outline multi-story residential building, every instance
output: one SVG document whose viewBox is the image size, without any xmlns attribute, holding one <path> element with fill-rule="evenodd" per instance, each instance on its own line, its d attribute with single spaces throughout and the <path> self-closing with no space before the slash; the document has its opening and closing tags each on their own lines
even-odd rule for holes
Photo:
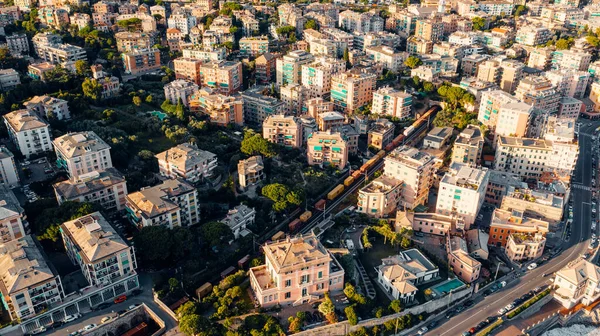
<svg viewBox="0 0 600 336">
<path fill-rule="evenodd" d="M 196 83 L 188 81 L 182 79 L 178 79 L 166 84 L 164 87 L 165 99 L 169 101 L 172 104 L 178 104 L 180 100 L 184 106 L 188 107 L 189 105 L 188 97 L 197 91 L 199 87 Z"/>
<path fill-rule="evenodd" d="M 175 28 L 180 30 L 184 35 L 188 35 L 191 29 L 197 25 L 197 17 L 186 12 L 186 10 L 182 8 L 179 8 L 173 11 L 167 20 L 168 28 Z"/>
<path fill-rule="evenodd" d="M 200 205 L 198 202 L 197 189 L 190 184 L 180 179 L 167 179 L 161 184 L 153 187 L 143 188 L 142 190 L 127 195 L 126 200 L 126 208 L 128 216 L 131 222 L 141 228 L 142 227 L 162 225 L 171 228 L 179 226 L 190 226 L 198 223 L 200 219 Z"/>
<path fill-rule="evenodd" d="M 21 34 L 13 33 L 12 35 L 6 36 L 7 47 L 13 55 L 28 55 L 30 50 L 29 47 L 29 39 L 26 34 Z"/>
<path fill-rule="evenodd" d="M 494 170 L 489 170 L 490 175 L 485 197 L 485 202 L 496 207 L 500 207 L 504 198 L 510 191 L 515 190 L 512 188 L 527 188 L 527 184 L 523 182 L 521 177 L 516 174 L 503 172 Z"/>
<path fill-rule="evenodd" d="M 415 300 L 415 296 L 418 290 L 416 286 L 435 280 L 439 278 L 439 269 L 425 256 L 418 249 L 410 249 L 405 251 L 400 252 L 400 254 L 382 259 L 382 264 L 376 268 L 378 281 L 383 287 L 394 299 L 399 300 L 404 304 L 409 304 Z"/>
<path fill-rule="evenodd" d="M 39 62 L 41 63 L 37 63 L 28 65 L 28 71 L 27 75 L 35 80 L 39 80 L 45 82 L 46 78 L 46 74 L 55 69 L 56 66 L 48 62 Z"/>
<path fill-rule="evenodd" d="M 133 247 L 128 245 L 117 233 L 100 212 L 95 212 L 64 223 L 59 227 L 66 251 L 72 263 L 79 266 L 89 284 L 93 286 L 102 286 L 110 284 L 123 277 L 136 273 L 137 264 Z"/>
<path fill-rule="evenodd" d="M 388 217 L 394 214 L 398 206 L 402 191 L 402 181 L 388 176 L 380 176 L 359 190 L 357 206 L 357 211 L 377 218 Z"/>
<path fill-rule="evenodd" d="M 24 237 L 26 234 L 25 228 L 27 223 L 24 211 L 15 195 L 7 185 L 0 185 L 0 243 L 4 243 Z"/>
<path fill-rule="evenodd" d="M 275 77 L 276 69 L 276 57 L 272 54 L 267 52 L 255 59 L 255 76 L 258 83 L 263 84 L 271 83 Z"/>
<path fill-rule="evenodd" d="M 174 71 L 177 79 L 181 79 L 193 82 L 198 85 L 201 85 L 201 81 L 200 68 L 203 62 L 204 61 L 196 59 L 180 57 L 173 60 Z"/>
<path fill-rule="evenodd" d="M 414 55 L 420 55 L 429 54 L 433 52 L 433 48 L 434 42 L 426 40 L 422 38 L 419 38 L 415 36 L 411 36 L 407 41 L 407 52 Z"/>
<path fill-rule="evenodd" d="M 60 99 L 48 96 L 35 96 L 23 104 L 26 109 L 36 113 L 40 116 L 44 116 L 48 119 L 52 119 L 61 120 L 70 119 L 70 113 L 67 101 Z"/>
<path fill-rule="evenodd" d="M 583 50 L 575 49 L 569 50 L 557 50 L 552 53 L 551 68 L 554 69 L 561 69 L 579 71 L 588 71 L 592 56 L 591 53 L 587 52 Z"/>
<path fill-rule="evenodd" d="M 36 48 L 38 57 L 41 59 L 54 64 L 57 64 L 70 61 L 74 62 L 78 60 L 87 60 L 87 54 L 84 48 L 68 44 L 47 44 L 45 45 L 40 45 Z"/>
<path fill-rule="evenodd" d="M 122 57 L 124 65 L 125 71 L 127 74 L 136 75 L 147 72 L 154 71 L 160 69 L 161 65 L 160 56 L 160 51 L 157 49 L 142 49 L 124 53 L 122 53 Z"/>
<path fill-rule="evenodd" d="M 387 146 L 393 140 L 394 136 L 395 125 L 387 119 L 383 118 L 377 120 L 373 126 L 368 132 L 368 145 L 381 150 Z"/>
<path fill-rule="evenodd" d="M 494 164 L 494 169 L 517 174 L 524 177 L 531 178 L 537 178 L 541 177 L 542 173 L 555 171 L 562 172 L 569 174 L 574 170 L 578 155 L 578 145 L 575 143 L 568 143 L 554 142 L 543 139 L 520 138 L 504 136 L 499 136 L 498 138 Z"/>
<path fill-rule="evenodd" d="M 277 99 L 271 96 L 268 96 L 270 89 L 265 86 L 258 86 L 241 92 L 241 96 L 243 100 L 244 116 L 245 122 L 256 125 L 261 125 L 265 121 L 267 117 L 280 114 L 284 112 L 284 103 Z"/>
<path fill-rule="evenodd" d="M 0 244 L 0 278 L 3 309 L 9 314 L 11 320 L 17 322 L 24 321 L 42 312 L 53 304 L 61 302 L 65 295 L 63 289 L 60 277 L 56 271 L 46 262 L 41 248 L 31 236 L 25 236 L 18 239 Z"/>
<path fill-rule="evenodd" d="M 192 45 L 188 45 L 182 49 L 182 58 L 196 59 L 204 62 L 221 61 L 226 59 L 226 49 L 223 47 L 218 47 L 204 48 Z"/>
<path fill-rule="evenodd" d="M 207 12 L 212 10 L 214 6 L 214 1 L 212 0 L 199 0 L 194 3 L 203 11 L 207 11 Z"/>
<path fill-rule="evenodd" d="M 339 27 L 344 30 L 352 32 L 361 33 L 376 32 L 383 31 L 385 23 L 383 19 L 378 15 L 370 12 L 360 13 L 349 10 L 345 10 L 339 14 Z"/>
<path fill-rule="evenodd" d="M 409 209 L 413 209 L 419 205 L 423 205 L 427 203 L 429 190 L 432 185 L 435 171 L 434 165 L 435 161 L 434 157 L 418 149 L 406 146 L 401 146 L 392 151 L 384 160 L 384 171 L 383 175 L 391 177 L 401 181 L 403 183 L 399 205 Z"/>
<path fill-rule="evenodd" d="M 494 130 L 497 126 L 500 108 L 511 103 L 517 103 L 518 101 L 516 98 L 508 93 L 501 90 L 490 90 L 482 93 L 478 116 L 478 120 L 488 127 L 489 129 Z"/>
<path fill-rule="evenodd" d="M 0 184 L 8 187 L 13 188 L 19 185 L 20 181 L 19 175 L 17 169 L 13 153 L 4 146 L 0 146 Z"/>
<path fill-rule="evenodd" d="M 239 161 L 237 166 L 239 186 L 244 189 L 251 185 L 256 184 L 263 180 L 265 178 L 264 169 L 264 165 L 263 160 L 261 156 L 253 156 L 247 159 L 243 159 Z"/>
<path fill-rule="evenodd" d="M 383 68 L 393 72 L 397 72 L 405 67 L 404 62 L 408 56 L 408 52 L 396 52 L 393 48 L 386 46 L 376 46 L 372 47 L 367 47 L 365 50 L 366 54 L 374 61 L 383 65 Z"/>
<path fill-rule="evenodd" d="M 510 16 L 512 13 L 515 5 L 509 1 L 482 1 L 478 3 L 479 10 L 491 16 Z"/>
<path fill-rule="evenodd" d="M 302 114 L 302 110 L 304 103 L 309 97 L 308 88 L 302 85 L 298 84 L 289 84 L 280 87 L 280 96 L 281 100 L 284 104 L 284 113 L 288 115 L 298 115 Z"/>
<path fill-rule="evenodd" d="M 244 57 L 257 57 L 265 53 L 269 52 L 269 40 L 267 36 L 261 36 L 259 37 L 244 37 L 239 40 L 239 45 L 240 55 Z"/>
<path fill-rule="evenodd" d="M 339 59 L 326 57 L 317 57 L 314 61 L 302 66 L 301 84 L 307 88 L 309 97 L 312 98 L 318 98 L 329 99 L 329 96 L 331 88 L 331 80 L 332 76 L 336 75 L 346 70 L 346 65 L 344 61 Z"/>
<path fill-rule="evenodd" d="M 115 37 L 117 44 L 117 50 L 122 53 L 126 53 L 131 52 L 138 50 L 148 50 L 154 45 L 155 39 L 152 33 L 138 32 L 126 32 L 121 32 L 115 33 Z"/>
<path fill-rule="evenodd" d="M 530 25 L 524 25 L 518 29 L 515 38 L 515 42 L 529 46 L 535 46 L 545 44 L 550 40 L 553 35 L 551 31 L 545 27 L 538 27 Z"/>
<path fill-rule="evenodd" d="M 307 141 L 307 156 L 309 165 L 330 166 L 334 166 L 339 169 L 343 169 L 348 162 L 349 147 L 348 145 L 347 138 L 342 133 L 329 131 L 321 131 L 312 133 Z"/>
<path fill-rule="evenodd" d="M 21 84 L 19 74 L 16 70 L 12 69 L 3 69 L 1 70 L 0 71 L 0 90 L 3 91 L 8 91 L 15 88 L 17 85 Z"/>
<path fill-rule="evenodd" d="M 191 183 L 195 183 L 212 176 L 214 170 L 217 166 L 218 162 L 216 155 L 210 152 L 198 149 L 196 145 L 192 143 L 183 143 L 158 154 L 154 155 L 158 159 L 159 173 L 163 176 L 171 178 L 179 178 Z"/>
<path fill-rule="evenodd" d="M 51 138 L 49 124 L 35 113 L 28 110 L 18 110 L 5 114 L 3 118 L 8 131 L 9 137 L 23 155 L 28 158 L 32 155 L 52 150 Z"/>
<path fill-rule="evenodd" d="M 92 77 L 93 79 L 102 86 L 101 98 L 104 99 L 115 97 L 119 95 L 121 86 L 119 78 L 111 75 L 104 71 L 101 64 L 91 65 Z"/>
<path fill-rule="evenodd" d="M 441 149 L 447 145 L 455 128 L 451 127 L 435 127 L 430 131 L 429 131 L 423 140 L 422 148 L 427 149 L 431 148 L 436 149 Z"/>
<path fill-rule="evenodd" d="M 440 16 L 433 16 L 433 17 L 417 19 L 415 29 L 415 37 L 423 39 L 427 41 L 437 42 L 441 39 L 444 33 L 444 23 Z"/>
<path fill-rule="evenodd" d="M 302 146 L 303 133 L 302 128 L 302 124 L 298 117 L 279 114 L 281 115 L 273 115 L 267 116 L 263 123 L 263 137 L 270 142 L 282 145 L 288 147 L 294 147 L 298 148 Z"/>
<path fill-rule="evenodd" d="M 222 94 L 227 95 L 231 95 L 239 91 L 242 87 L 242 83 L 243 79 L 242 74 L 242 67 L 241 62 L 225 61 L 218 61 L 216 62 L 209 62 L 200 66 L 200 72 L 202 84 L 209 87 Z"/>
<path fill-rule="evenodd" d="M 53 27 L 51 28 L 59 29 L 69 24 L 69 13 L 66 9 L 53 7 L 54 6 L 47 6 L 38 9 L 38 19 L 43 25 Z"/>
<path fill-rule="evenodd" d="M 244 125 L 244 101 L 238 96 L 226 96 L 215 92 L 209 88 L 203 88 L 192 93 L 189 97 L 189 107 L 191 112 L 208 115 L 212 124 L 213 123 L 225 127 L 232 123 L 234 123 L 241 126 Z"/>
<path fill-rule="evenodd" d="M 412 95 L 408 94 L 409 93 L 399 91 L 390 87 L 383 87 L 373 93 L 372 109 L 372 113 L 377 114 L 381 116 L 386 115 L 395 117 L 401 120 L 409 118 L 412 116 Z"/>
<path fill-rule="evenodd" d="M 448 235 L 447 242 L 448 264 L 456 275 L 463 281 L 467 283 L 471 283 L 477 280 L 479 277 L 481 269 L 481 263 L 472 257 L 470 256 L 466 241 L 459 236 L 449 237 Z"/>
<path fill-rule="evenodd" d="M 553 49 L 545 47 L 547 48 L 536 48 L 532 49 L 529 55 L 528 61 L 527 65 L 530 67 L 541 70 L 548 70 L 550 67 L 553 54 Z"/>
<path fill-rule="evenodd" d="M 404 228 L 418 232 L 422 232 L 437 235 L 445 236 L 456 227 L 457 217 L 447 216 L 434 213 L 423 213 L 419 212 L 398 210 L 396 214 L 396 221 L 395 225 L 396 229 Z"/>
<path fill-rule="evenodd" d="M 468 230 L 471 224 L 473 224 L 478 213 L 485 199 L 486 190 L 489 178 L 489 173 L 487 168 L 476 168 L 472 166 L 458 163 L 453 163 L 440 182 L 438 196 L 436 206 L 436 212 L 447 216 L 451 215 L 456 216 L 462 219 L 464 223 L 464 229 Z"/>
<path fill-rule="evenodd" d="M 322 98 L 313 98 L 306 101 L 304 105 L 303 110 L 305 114 L 317 120 L 320 115 L 324 113 L 333 112 L 333 103 Z"/>
<path fill-rule="evenodd" d="M 584 71 L 574 71 L 561 69 L 563 70 L 558 70 L 546 71 L 544 74 L 546 78 L 550 81 L 562 97 L 583 98 L 588 87 L 588 84 L 591 80 L 590 72 Z"/>
<path fill-rule="evenodd" d="M 105 142 L 93 131 L 85 132 L 70 133 L 55 139 L 53 143 L 57 159 L 57 165 L 67 170 L 70 177 L 76 180 L 82 175 L 96 171 L 103 170 L 113 167 L 110 151 L 110 146 Z"/>
<path fill-rule="evenodd" d="M 584 106 L 581 100 L 569 97 L 562 97 L 559 102 L 558 112 L 557 116 L 561 118 L 570 119 L 576 119 L 579 117 L 580 113 L 584 111 Z"/>
<path fill-rule="evenodd" d="M 467 127 L 459 134 L 454 143 L 452 154 L 452 162 L 462 163 L 467 164 L 480 165 L 483 151 L 484 138 L 480 128 L 474 125 L 467 125 Z"/>
<path fill-rule="evenodd" d="M 501 71 L 501 75 L 499 85 L 502 90 L 506 92 L 513 93 L 517 88 L 523 76 L 524 70 L 525 65 L 517 60 L 504 60 L 500 63 Z"/>
<path fill-rule="evenodd" d="M 508 186 L 505 194 L 500 205 L 501 209 L 508 210 L 514 210 L 522 212 L 526 216 L 541 219 L 549 223 L 554 228 L 562 219 L 565 202 L 564 196 L 557 195 L 553 192 L 542 190 L 535 191 L 527 188 L 521 182 L 521 186 L 517 185 Z"/>
<path fill-rule="evenodd" d="M 114 168 L 109 168 L 105 170 L 95 171 L 81 175 L 76 179 L 71 179 L 54 184 L 53 186 L 56 198 L 59 204 L 69 201 L 98 203 L 104 210 L 115 210 L 119 211 L 125 209 L 125 199 L 127 192 L 126 180 L 120 172 Z"/>
<path fill-rule="evenodd" d="M 331 100 L 334 104 L 334 110 L 348 114 L 352 114 L 358 109 L 370 103 L 373 99 L 373 93 L 375 89 L 377 75 L 373 73 L 360 72 L 354 71 L 349 71 L 332 76 L 331 86 Z"/>
<path fill-rule="evenodd" d="M 546 238 L 540 233 L 531 234 L 523 233 L 512 233 L 509 238 L 505 248 L 506 254 L 509 259 L 514 262 L 524 262 L 537 259 L 542 256 L 546 242 Z"/>
<path fill-rule="evenodd" d="M 596 112 L 600 112 L 600 83 L 593 82 L 591 86 L 589 97 L 593 104 L 593 111 Z"/>
<path fill-rule="evenodd" d="M 249 270 L 250 285 L 261 307 L 268 307 L 278 304 L 286 306 L 300 304 L 321 296 L 328 292 L 333 293 L 341 291 L 344 286 L 344 271 L 342 267 L 332 254 L 323 246 L 314 234 L 291 237 L 266 245 L 262 248 L 265 253 L 265 265 L 254 267 Z"/>
<path fill-rule="evenodd" d="M 499 247 L 506 247 L 510 236 L 515 233 L 520 234 L 534 234 L 539 233 L 545 236 L 549 231 L 549 222 L 525 216 L 523 211 L 512 209 L 508 210 L 500 209 L 495 209 L 491 220 L 488 244 Z"/>
<path fill-rule="evenodd" d="M 557 272 L 553 284 L 556 288 L 553 294 L 554 299 L 560 303 L 564 307 L 569 309 L 580 303 L 585 306 L 594 303 L 600 296 L 600 267 L 582 258 L 571 262 L 566 266 Z"/>
<path fill-rule="evenodd" d="M 247 206 L 243 204 L 241 204 L 228 211 L 227 216 L 223 219 L 219 221 L 228 226 L 231 230 L 233 234 L 235 239 L 246 236 L 251 233 L 247 228 L 248 225 L 254 224 L 256 213 L 255 209 Z"/>
<path fill-rule="evenodd" d="M 89 14 L 81 13 L 74 13 L 69 17 L 71 25 L 76 25 L 80 30 L 83 29 L 91 24 L 92 20 Z"/>
<path fill-rule="evenodd" d="M 276 60 L 276 85 L 280 87 L 292 83 L 300 83 L 302 76 L 302 66 L 310 63 L 314 61 L 314 56 L 306 51 L 297 50 L 288 53 L 288 54 Z"/>
<path fill-rule="evenodd" d="M 495 137 L 494 143 L 498 136 L 507 136 L 524 137 L 527 133 L 529 123 L 532 117 L 533 107 L 523 102 L 512 102 L 501 107 L 499 112 L 496 126 L 494 132 Z"/>
</svg>

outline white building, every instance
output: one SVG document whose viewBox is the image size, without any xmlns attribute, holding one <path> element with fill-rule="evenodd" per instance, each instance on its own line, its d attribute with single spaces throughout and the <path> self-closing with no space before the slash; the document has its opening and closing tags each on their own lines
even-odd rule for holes
<svg viewBox="0 0 600 336">
<path fill-rule="evenodd" d="M 366 54 L 374 61 L 383 65 L 383 68 L 393 72 L 397 72 L 405 67 L 404 62 L 408 57 L 410 55 L 406 52 L 400 52 L 396 51 L 392 48 L 387 46 L 372 46 L 365 49 Z"/>
<path fill-rule="evenodd" d="M 18 85 L 21 84 L 20 79 L 19 73 L 16 70 L 12 69 L 4 69 L 0 70 L 0 90 L 3 91 L 8 91 L 14 88 Z"/>
<path fill-rule="evenodd" d="M 3 116 L 10 138 L 24 156 L 28 158 L 32 155 L 52 150 L 52 146 L 51 142 L 49 124 L 33 112 L 26 110 L 16 110 Z"/>
<path fill-rule="evenodd" d="M 579 98 L 583 98 L 586 92 L 588 85 L 591 81 L 590 73 L 586 71 L 576 71 L 563 69 L 561 70 L 554 70 L 545 72 L 544 74 L 555 87 L 562 97 Z"/>
<path fill-rule="evenodd" d="M 169 17 L 167 21 L 168 28 L 175 28 L 180 30 L 184 35 L 188 35 L 191 29 L 197 25 L 197 20 L 196 16 L 188 14 L 182 9 L 178 9 L 173 12 Z"/>
<path fill-rule="evenodd" d="M 234 235 L 234 239 L 237 239 L 241 237 L 244 237 L 251 233 L 247 228 L 247 225 L 253 224 L 255 220 L 256 212 L 254 208 L 251 208 L 245 205 L 241 204 L 228 211 L 228 213 L 226 217 L 220 221 L 229 227 Z"/>
<path fill-rule="evenodd" d="M 19 185 L 20 180 L 17 169 L 13 153 L 8 150 L 5 146 L 0 146 L 0 184 L 4 185 L 10 188 L 13 188 Z"/>
<path fill-rule="evenodd" d="M 557 272 L 554 280 L 553 285 L 557 287 L 553 294 L 555 300 L 562 304 L 566 308 L 571 308 L 580 303 L 584 305 L 588 305 L 596 301 L 600 296 L 600 268 L 587 260 L 582 259 L 578 259 L 571 262 L 566 266 Z"/>
<path fill-rule="evenodd" d="M 71 179 L 54 184 L 53 186 L 58 205 L 68 201 L 97 203 L 105 210 L 115 210 L 119 211 L 125 209 L 126 196 L 128 192 L 125 178 L 116 168 L 110 168 L 100 171 L 95 171 L 85 174 L 79 175 L 77 179 Z"/>
<path fill-rule="evenodd" d="M 390 87 L 383 87 L 373 93 L 372 112 L 381 116 L 386 115 L 395 117 L 401 120 L 409 118 L 412 116 L 412 95 L 397 90 Z"/>
<path fill-rule="evenodd" d="M 80 175 L 86 174 L 95 171 L 104 170 L 113 167 L 110 151 L 110 146 L 92 131 L 87 132 L 70 133 L 57 138 L 53 141 L 55 152 L 57 156 L 57 165 L 66 169 L 72 179 L 78 179 Z"/>
<path fill-rule="evenodd" d="M 308 89 L 308 94 L 310 98 L 318 98 L 329 99 L 329 95 L 331 88 L 331 77 L 346 70 L 346 65 L 344 61 L 340 59 L 325 57 L 317 57 L 314 61 L 301 66 L 301 84 Z"/>
<path fill-rule="evenodd" d="M 52 119 L 61 120 L 70 119 L 70 113 L 68 103 L 66 100 L 64 100 L 44 95 L 45 96 L 35 96 L 28 101 L 23 104 L 25 108 L 31 111 L 35 112 L 40 116 L 42 116 L 48 119 Z"/>
<path fill-rule="evenodd" d="M 165 99 L 176 105 L 181 98 L 183 106 L 189 106 L 189 102 L 188 100 L 189 96 L 197 91 L 199 87 L 195 82 L 187 81 L 182 79 L 178 79 L 165 85 L 164 87 Z"/>
<path fill-rule="evenodd" d="M 197 145 L 190 143 L 184 143 L 155 155 L 158 161 L 159 171 L 162 176 L 173 178 L 181 178 L 191 183 L 195 183 L 212 176 L 212 172 L 217 166 L 217 156 L 210 152 L 198 149 Z"/>
<path fill-rule="evenodd" d="M 26 234 L 25 225 L 27 222 L 25 221 L 26 217 L 24 211 L 14 193 L 5 185 L 0 185 L 0 243 L 6 243 L 13 240 L 23 238 Z"/>
</svg>

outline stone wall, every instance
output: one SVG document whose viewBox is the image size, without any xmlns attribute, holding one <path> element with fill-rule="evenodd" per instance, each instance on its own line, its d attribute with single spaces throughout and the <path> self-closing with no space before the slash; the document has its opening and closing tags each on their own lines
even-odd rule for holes
<svg viewBox="0 0 600 336">
<path fill-rule="evenodd" d="M 154 301 L 159 307 L 169 315 L 176 321 L 178 321 L 178 319 L 177 314 L 176 314 L 165 304 L 159 299 L 157 294 L 153 291 L 153 295 Z"/>
<path fill-rule="evenodd" d="M 157 315 L 144 304 L 143 304 L 106 323 L 100 325 L 89 332 L 82 334 L 86 336 L 116 336 L 121 335 L 127 331 L 139 325 L 140 323 L 152 320 L 158 324 L 160 328 L 158 332 L 153 335 L 159 335 L 165 332 L 165 322 L 160 319 Z"/>
<path fill-rule="evenodd" d="M 552 293 L 549 293 L 549 294 L 539 300 L 526 309 L 524 310 L 518 315 L 514 318 L 526 319 L 536 313 L 545 305 L 549 302 L 552 301 L 553 297 Z"/>
</svg>

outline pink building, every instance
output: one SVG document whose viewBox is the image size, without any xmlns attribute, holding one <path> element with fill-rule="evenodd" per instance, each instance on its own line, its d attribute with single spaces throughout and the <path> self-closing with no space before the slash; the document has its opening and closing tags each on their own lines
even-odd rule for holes
<svg viewBox="0 0 600 336">
<path fill-rule="evenodd" d="M 314 234 L 307 234 L 268 244 L 263 247 L 265 255 L 265 265 L 250 268 L 249 274 L 251 286 L 261 306 L 266 307 L 278 304 L 283 305 L 296 305 L 320 298 L 327 292 L 342 291 L 344 284 L 344 270 L 332 254 L 322 245 Z"/>
</svg>

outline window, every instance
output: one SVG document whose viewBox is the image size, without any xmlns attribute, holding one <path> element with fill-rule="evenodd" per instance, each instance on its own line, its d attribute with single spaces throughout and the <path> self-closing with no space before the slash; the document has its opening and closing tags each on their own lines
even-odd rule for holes
<svg viewBox="0 0 600 336">
<path fill-rule="evenodd" d="M 290 287 L 291 285 L 291 279 L 287 279 L 289 280 L 285 280 L 285 287 Z"/>
<path fill-rule="evenodd" d="M 286 299 L 290 299 L 291 297 L 291 292 L 286 292 L 284 296 L 285 298 Z"/>
<path fill-rule="evenodd" d="M 318 273 L 318 279 L 321 279 L 323 277 L 323 273 L 324 272 L 320 271 Z"/>
</svg>

